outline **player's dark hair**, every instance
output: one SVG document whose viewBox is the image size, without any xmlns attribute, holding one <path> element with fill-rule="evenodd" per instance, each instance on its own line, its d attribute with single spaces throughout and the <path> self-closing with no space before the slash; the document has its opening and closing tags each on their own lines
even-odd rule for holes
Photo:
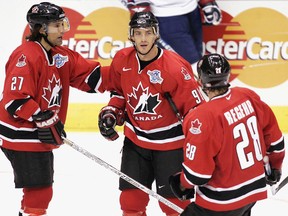
<svg viewBox="0 0 288 216">
<path fill-rule="evenodd" d="M 205 90 L 207 90 L 211 92 L 217 92 L 218 96 L 219 95 L 223 94 L 227 92 L 229 88 L 229 86 L 224 86 L 226 87 L 205 87 Z"/>
<path fill-rule="evenodd" d="M 42 26 L 41 24 L 35 24 L 34 28 L 32 29 L 30 29 L 30 35 L 27 35 L 25 38 L 26 40 L 31 41 L 37 41 L 41 42 L 40 41 L 43 36 L 40 32 L 40 30 Z"/>
</svg>

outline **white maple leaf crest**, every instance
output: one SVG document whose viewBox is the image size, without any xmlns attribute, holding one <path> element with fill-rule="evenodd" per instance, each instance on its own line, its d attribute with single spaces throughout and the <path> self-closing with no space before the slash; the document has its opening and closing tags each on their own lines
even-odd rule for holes
<svg viewBox="0 0 288 216">
<path fill-rule="evenodd" d="M 42 97 L 48 102 L 48 108 L 53 107 L 55 106 L 60 107 L 61 103 L 62 93 L 62 86 L 59 78 L 58 81 L 55 76 L 55 74 L 54 73 L 51 79 L 52 80 L 48 80 L 48 85 L 47 87 L 43 87 L 43 93 Z"/>
<path fill-rule="evenodd" d="M 145 88 L 143 87 L 141 81 L 136 88 L 132 87 L 133 91 L 131 94 L 128 94 L 128 99 L 129 97 L 128 103 L 134 110 L 134 114 L 146 113 L 147 114 L 157 114 L 155 110 L 158 105 L 160 104 L 161 100 L 159 100 L 159 93 L 155 94 L 151 94 L 149 91 L 149 87 Z"/>
</svg>

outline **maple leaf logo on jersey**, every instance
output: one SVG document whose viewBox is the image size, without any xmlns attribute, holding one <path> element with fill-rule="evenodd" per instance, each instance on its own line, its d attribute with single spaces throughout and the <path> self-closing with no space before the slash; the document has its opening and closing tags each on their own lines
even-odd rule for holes
<svg viewBox="0 0 288 216">
<path fill-rule="evenodd" d="M 191 122 L 191 128 L 188 130 L 193 134 L 200 134 L 201 132 L 200 127 L 201 129 L 202 123 L 197 119 Z"/>
<path fill-rule="evenodd" d="M 128 94 L 128 99 L 129 97 L 128 103 L 134 110 L 133 114 L 139 114 L 143 113 L 150 114 L 156 114 L 155 110 L 158 105 L 160 104 L 161 100 L 159 100 L 159 93 L 153 95 L 150 93 L 149 92 L 149 87 L 145 88 L 143 88 L 141 81 L 136 88 L 132 87 L 134 93 Z"/>
<path fill-rule="evenodd" d="M 59 54 L 54 55 L 53 58 L 55 62 L 55 64 L 57 68 L 61 68 L 67 61 L 68 63 L 68 56 L 64 56 L 58 53 Z"/>
<path fill-rule="evenodd" d="M 42 96 L 48 103 L 48 108 L 54 107 L 55 106 L 60 107 L 62 95 L 62 86 L 60 83 L 60 79 L 57 80 L 54 74 L 51 80 L 48 80 L 48 85 L 47 87 L 43 87 L 43 90 L 44 92 Z"/>
<path fill-rule="evenodd" d="M 187 70 L 183 67 L 181 68 L 181 72 L 184 76 L 184 80 L 190 80 L 191 78 L 191 77 Z"/>
<path fill-rule="evenodd" d="M 16 67 L 22 67 L 26 65 L 25 59 L 26 61 L 26 57 L 23 53 L 19 58 L 17 64 L 16 62 Z"/>
</svg>

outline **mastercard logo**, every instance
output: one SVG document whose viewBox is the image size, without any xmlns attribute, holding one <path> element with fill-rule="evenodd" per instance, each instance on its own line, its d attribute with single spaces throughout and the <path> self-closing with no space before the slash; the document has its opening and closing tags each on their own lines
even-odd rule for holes
<svg viewBox="0 0 288 216">
<path fill-rule="evenodd" d="M 216 52 L 224 55 L 230 62 L 232 68 L 230 80 L 237 79 L 250 86 L 261 88 L 268 88 L 273 87 L 285 82 L 288 78 L 287 67 L 288 69 L 288 44 L 287 37 L 288 21 L 286 16 L 277 11 L 267 8 L 254 8 L 243 11 L 234 17 L 224 11 L 222 23 L 218 26 L 203 26 L 204 36 L 205 53 L 212 53 Z M 130 15 L 128 11 L 124 9 L 116 7 L 107 7 L 98 9 L 85 16 L 74 10 L 69 8 L 64 8 L 66 15 L 69 19 L 71 27 L 70 31 L 65 34 L 63 40 L 63 46 L 67 46 L 72 50 L 79 52 L 85 58 L 98 61 L 103 65 L 110 65 L 111 62 L 116 52 L 125 47 L 131 46 L 131 42 L 128 39 L 128 26 Z M 24 32 L 22 40 L 25 41 L 25 36 L 29 34 L 29 29 L 27 24 Z"/>
<path fill-rule="evenodd" d="M 288 67 L 288 44 L 287 37 L 288 21 L 286 16 L 275 10 L 267 8 L 251 8 L 253 9 L 246 10 L 234 17 L 223 11 L 223 22 L 218 26 L 204 26 L 205 53 L 211 53 L 215 52 L 223 54 L 229 61 L 232 69 L 231 80 L 236 78 L 248 85 L 260 88 L 268 88 L 273 87 L 285 82 L 288 77 L 287 69 Z"/>
</svg>

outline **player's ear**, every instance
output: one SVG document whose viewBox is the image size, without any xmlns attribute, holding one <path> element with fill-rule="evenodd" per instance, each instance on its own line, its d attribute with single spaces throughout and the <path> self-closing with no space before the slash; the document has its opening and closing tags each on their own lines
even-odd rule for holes
<svg viewBox="0 0 288 216">
<path fill-rule="evenodd" d="M 39 33 L 43 35 L 46 35 L 46 32 L 43 26 L 39 29 Z"/>
</svg>

